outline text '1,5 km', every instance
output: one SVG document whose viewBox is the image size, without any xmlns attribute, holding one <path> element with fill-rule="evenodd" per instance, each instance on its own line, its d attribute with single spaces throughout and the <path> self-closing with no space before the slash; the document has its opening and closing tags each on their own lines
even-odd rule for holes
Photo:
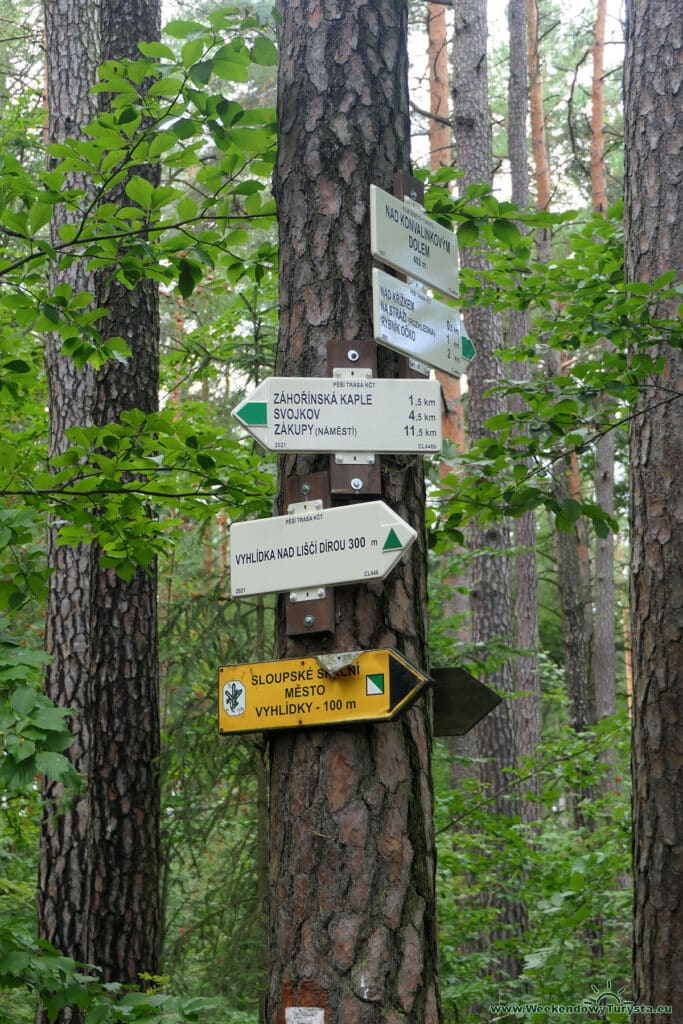
<svg viewBox="0 0 683 1024">
<path fill-rule="evenodd" d="M 352 375 L 329 378 L 300 378 L 278 377 L 268 378 L 233 410 L 232 416 L 268 450 L 295 452 L 440 452 L 442 439 L 440 387 L 438 381 L 426 380 L 372 378 L 370 370 L 351 371 Z"/>
</svg>

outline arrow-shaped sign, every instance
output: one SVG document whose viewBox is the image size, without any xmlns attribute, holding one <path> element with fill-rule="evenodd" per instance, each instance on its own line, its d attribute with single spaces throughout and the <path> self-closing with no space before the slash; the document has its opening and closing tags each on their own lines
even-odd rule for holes
<svg viewBox="0 0 683 1024">
<path fill-rule="evenodd" d="M 459 376 L 467 370 L 467 365 L 475 354 L 474 344 L 463 332 L 462 322 L 458 311 L 433 298 L 421 287 L 401 281 L 374 267 L 373 272 L 373 315 L 374 337 L 383 345 L 454 376 Z"/>
<path fill-rule="evenodd" d="M 416 531 L 382 501 L 372 501 L 367 503 L 323 509 L 318 502 L 304 503 L 288 515 L 233 524 L 230 529 L 231 593 L 235 597 L 329 586 L 384 578 L 415 540 Z"/>
<path fill-rule="evenodd" d="M 371 254 L 393 268 L 421 281 L 425 284 L 453 297 L 458 298 L 458 272 L 457 239 L 454 233 L 430 218 L 419 204 L 409 198 L 401 199 L 392 196 L 375 185 L 370 185 Z"/>
<path fill-rule="evenodd" d="M 408 379 L 373 379 L 368 371 L 356 371 L 353 375 L 328 378 L 301 378 L 279 377 L 268 378 L 234 409 L 232 414 L 267 450 L 295 452 L 425 452 L 440 451 L 442 442 L 440 385 L 437 381 Z"/>
<path fill-rule="evenodd" d="M 341 667 L 337 673 L 325 662 L 314 657 L 223 667 L 219 670 L 219 729 L 221 733 L 239 733 L 291 728 L 316 727 L 345 723 L 390 720 L 402 711 L 423 689 L 429 681 L 428 677 L 391 648 L 338 655 Z"/>
</svg>

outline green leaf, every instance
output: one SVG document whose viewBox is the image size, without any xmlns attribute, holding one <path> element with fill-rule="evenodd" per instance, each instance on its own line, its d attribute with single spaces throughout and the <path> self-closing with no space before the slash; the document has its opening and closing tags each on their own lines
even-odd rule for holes
<svg viewBox="0 0 683 1024">
<path fill-rule="evenodd" d="M 178 19 L 172 21 L 165 25 L 164 29 L 164 33 L 178 39 L 186 38 L 195 33 L 204 31 L 204 26 L 195 21 Z"/>
<path fill-rule="evenodd" d="M 150 210 L 152 207 L 154 192 L 154 187 L 150 182 L 140 176 L 134 175 L 126 184 L 125 191 L 129 198 L 136 202 L 141 207 L 146 210 Z"/>
<path fill-rule="evenodd" d="M 207 84 L 214 69 L 215 62 L 212 60 L 206 60 L 195 63 L 189 70 L 189 79 L 197 85 L 203 86 Z"/>
<path fill-rule="evenodd" d="M 32 371 L 32 366 L 22 359 L 13 359 L 5 363 L 3 368 L 7 371 L 17 374 L 26 374 Z"/>
<path fill-rule="evenodd" d="M 57 780 L 61 780 L 72 775 L 74 771 L 73 766 L 66 756 L 60 753 L 53 751 L 39 751 L 36 756 L 36 769 L 51 778 Z"/>
<path fill-rule="evenodd" d="M 10 701 L 11 706 L 16 713 L 22 717 L 26 716 L 31 709 L 35 706 L 38 700 L 38 692 L 31 686 L 22 686 L 15 690 Z"/>
<path fill-rule="evenodd" d="M 53 210 L 53 205 L 37 202 L 32 205 L 30 210 L 28 224 L 31 232 L 35 233 L 51 221 Z"/>
<path fill-rule="evenodd" d="M 197 216 L 198 208 L 196 201 L 190 197 L 185 197 L 177 203 L 177 211 L 178 217 L 182 220 L 191 220 Z"/>
<path fill-rule="evenodd" d="M 148 90 L 147 96 L 152 97 L 173 97 L 182 93 L 183 87 L 183 83 L 181 79 L 175 78 L 166 78 L 164 77 L 153 83 Z"/>
<path fill-rule="evenodd" d="M 154 59 L 167 59 L 174 62 L 176 58 L 174 51 L 168 46 L 160 42 L 138 42 L 138 48 L 144 56 Z"/>
<path fill-rule="evenodd" d="M 479 229 L 473 221 L 465 221 L 458 226 L 457 231 L 457 239 L 460 246 L 466 247 L 475 244 L 479 237 Z"/>
<path fill-rule="evenodd" d="M 247 83 L 249 79 L 248 69 L 243 65 L 234 62 L 220 61 L 216 60 L 213 65 L 213 72 L 216 77 L 224 81 L 243 83 Z"/>
<path fill-rule="evenodd" d="M 205 49 L 204 39 L 196 38 L 185 43 L 182 48 L 181 55 L 183 66 L 188 69 L 199 60 Z"/>
<path fill-rule="evenodd" d="M 265 36 L 258 36 L 254 41 L 251 52 L 251 56 L 254 63 L 266 66 L 273 66 L 277 65 L 278 59 L 278 52 L 273 42 Z"/>
<path fill-rule="evenodd" d="M 495 219 L 492 226 L 494 235 L 509 248 L 514 251 L 519 245 L 522 239 L 521 233 L 517 227 L 511 220 L 503 219 Z"/>
<path fill-rule="evenodd" d="M 179 262 L 178 289 L 183 298 L 189 297 L 201 280 L 203 275 L 201 268 L 197 263 L 181 258 Z"/>
</svg>

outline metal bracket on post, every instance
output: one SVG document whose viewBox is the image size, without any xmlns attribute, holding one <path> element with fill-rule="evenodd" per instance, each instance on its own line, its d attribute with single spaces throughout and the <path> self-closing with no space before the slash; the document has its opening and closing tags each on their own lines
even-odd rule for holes
<svg viewBox="0 0 683 1024">
<path fill-rule="evenodd" d="M 359 453 L 353 454 L 340 453 L 330 457 L 330 489 L 332 498 L 338 501 L 355 501 L 361 498 L 375 498 L 381 496 L 380 458 L 372 453 Z M 350 344 L 337 339 L 328 345 L 328 366 L 332 368 L 332 375 L 340 379 L 345 378 L 376 376 L 376 343 L 371 339 Z"/>
<path fill-rule="evenodd" d="M 334 467 L 345 466 L 373 466 L 376 460 L 376 454 L 369 452 L 359 452 L 353 453 L 339 452 L 334 454 Z M 374 377 L 371 368 L 350 369 L 342 368 L 333 368 L 333 378 L 337 380 L 370 380 Z M 358 476 L 351 479 L 351 487 L 361 495 L 363 484 L 362 478 Z"/>
<path fill-rule="evenodd" d="M 285 599 L 286 621 L 286 633 L 289 638 L 326 634 L 334 634 L 334 588 L 315 587 L 306 590 L 294 591 Z M 313 507 L 322 508 L 331 506 L 330 479 L 327 471 L 289 477 L 285 482 L 285 490 L 284 499 L 287 512 L 295 515 L 299 512 L 309 511 Z"/>
</svg>

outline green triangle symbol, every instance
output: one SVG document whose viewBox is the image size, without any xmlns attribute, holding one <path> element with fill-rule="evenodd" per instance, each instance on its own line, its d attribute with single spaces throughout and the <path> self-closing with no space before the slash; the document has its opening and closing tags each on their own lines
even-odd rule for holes
<svg viewBox="0 0 683 1024">
<path fill-rule="evenodd" d="M 475 347 L 471 339 L 467 336 L 463 334 L 461 338 L 462 354 L 465 359 L 471 360 L 476 353 Z"/>
<path fill-rule="evenodd" d="M 385 690 L 384 675 L 382 672 L 377 674 L 370 674 L 366 675 L 366 695 L 383 695 Z"/>
<path fill-rule="evenodd" d="M 268 422 L 267 416 L 268 406 L 267 402 L 246 402 L 237 412 L 237 416 L 244 424 L 256 426 L 266 426 Z"/>
<path fill-rule="evenodd" d="M 383 551 L 398 550 L 402 549 L 403 545 L 399 539 L 393 528 L 391 528 L 383 546 Z"/>
</svg>

